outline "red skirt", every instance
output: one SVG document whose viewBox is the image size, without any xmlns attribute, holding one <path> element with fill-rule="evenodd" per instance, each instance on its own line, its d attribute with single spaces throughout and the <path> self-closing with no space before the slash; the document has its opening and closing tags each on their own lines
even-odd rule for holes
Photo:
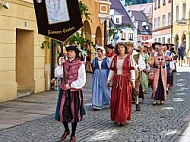
<svg viewBox="0 0 190 142">
<path fill-rule="evenodd" d="M 125 123 L 126 121 L 131 119 L 131 115 L 132 99 L 132 87 L 130 82 L 128 78 L 130 76 L 128 75 L 114 75 L 113 80 L 113 85 L 111 95 L 111 120 L 117 123 Z"/>
</svg>

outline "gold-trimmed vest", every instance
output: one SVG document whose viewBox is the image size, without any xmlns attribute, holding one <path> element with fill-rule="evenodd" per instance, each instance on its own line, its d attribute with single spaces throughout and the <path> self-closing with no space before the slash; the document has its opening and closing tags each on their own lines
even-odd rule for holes
<svg viewBox="0 0 190 142">
<path fill-rule="evenodd" d="M 135 71 L 135 79 L 141 81 L 142 79 L 142 72 L 138 69 L 136 70 Z M 134 60 L 138 65 L 138 60 L 140 55 L 139 53 L 134 55 L 133 56 Z"/>
</svg>

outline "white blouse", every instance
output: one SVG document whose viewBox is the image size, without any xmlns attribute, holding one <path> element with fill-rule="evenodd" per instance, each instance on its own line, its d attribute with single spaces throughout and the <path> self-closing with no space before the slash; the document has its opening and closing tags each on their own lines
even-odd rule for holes
<svg viewBox="0 0 190 142">
<path fill-rule="evenodd" d="M 116 66 L 117 70 L 117 75 L 122 75 L 123 69 L 123 65 L 125 58 L 121 59 L 118 59 L 117 57 L 117 68 Z M 110 70 L 108 78 L 108 82 L 113 79 L 114 73 L 114 71 L 112 70 Z M 131 63 L 130 63 L 132 67 L 133 65 L 134 69 L 136 66 L 135 62 L 132 55 L 131 57 L 130 55 L 130 59 Z M 135 70 L 132 70 L 130 71 L 131 75 L 131 79 L 134 80 L 135 80 Z M 113 67 L 113 64 L 112 65 Z"/>
<path fill-rule="evenodd" d="M 101 65 L 103 60 L 98 60 L 98 65 L 100 70 L 101 69 Z"/>
<path fill-rule="evenodd" d="M 79 68 L 78 72 L 78 76 L 77 80 L 73 81 L 71 84 L 71 88 L 74 88 L 79 89 L 83 87 L 85 85 L 86 81 L 86 75 L 85 66 L 86 65 L 82 64 L 81 65 Z M 60 77 L 58 78 L 63 77 L 63 67 L 61 66 L 57 66 L 59 67 L 56 67 L 54 71 L 55 77 Z"/>
</svg>

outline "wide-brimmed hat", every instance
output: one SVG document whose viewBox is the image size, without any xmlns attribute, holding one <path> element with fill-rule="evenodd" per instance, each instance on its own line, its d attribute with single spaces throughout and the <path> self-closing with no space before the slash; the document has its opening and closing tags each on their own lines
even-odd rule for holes
<svg viewBox="0 0 190 142">
<path fill-rule="evenodd" d="M 80 52 L 77 46 L 71 45 L 67 46 L 66 49 L 67 53 L 69 50 L 73 50 L 78 53 L 79 52 Z"/>
<path fill-rule="evenodd" d="M 114 49 L 114 46 L 111 44 L 106 44 L 105 47 L 112 49 Z"/>
<path fill-rule="evenodd" d="M 162 45 L 162 44 L 158 42 L 155 42 L 152 44 L 152 48 L 155 49 L 155 46 L 158 45 Z"/>
<path fill-rule="evenodd" d="M 170 46 L 176 46 L 173 44 L 167 44 Z"/>
</svg>

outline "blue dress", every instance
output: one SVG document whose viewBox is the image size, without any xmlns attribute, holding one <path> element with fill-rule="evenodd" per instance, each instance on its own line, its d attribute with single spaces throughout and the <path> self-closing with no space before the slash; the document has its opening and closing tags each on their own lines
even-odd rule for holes
<svg viewBox="0 0 190 142">
<path fill-rule="evenodd" d="M 110 93 L 111 93 L 109 88 L 107 88 L 107 80 L 109 72 L 109 67 L 108 67 L 110 60 L 108 57 L 106 57 L 102 60 L 101 67 L 100 69 L 98 63 L 98 58 L 96 57 L 92 62 L 94 70 L 93 76 L 92 87 L 92 107 L 95 109 L 102 109 L 104 107 L 109 107 L 110 103 Z"/>
</svg>

